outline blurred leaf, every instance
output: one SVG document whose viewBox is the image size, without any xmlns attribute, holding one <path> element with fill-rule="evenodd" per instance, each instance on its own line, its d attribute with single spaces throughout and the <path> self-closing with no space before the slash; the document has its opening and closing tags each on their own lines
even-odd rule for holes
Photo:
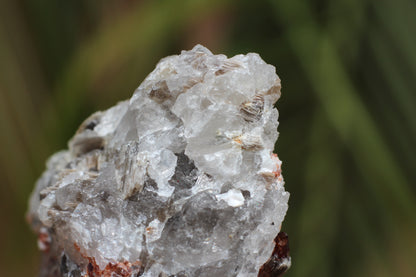
<svg viewBox="0 0 416 277">
<path fill-rule="evenodd" d="M 355 90 L 342 66 L 338 55 L 331 41 L 319 28 L 306 6 L 297 5 L 291 1 L 290 6 L 284 5 L 276 6 L 276 13 L 290 24 L 293 20 L 293 26 L 299 26 L 299 21 L 307 21 L 307 24 L 287 30 L 287 35 L 297 53 L 299 61 L 308 76 L 316 94 L 327 114 L 328 118 L 343 140 L 347 144 L 354 155 L 357 166 L 368 179 L 366 184 L 371 186 L 372 192 L 378 195 L 385 202 L 394 201 L 393 207 L 397 210 L 386 209 L 385 212 L 391 216 L 405 214 L 410 218 L 414 219 L 415 204 L 414 197 L 404 176 L 382 138 L 366 108 L 357 96 Z M 297 7 L 297 17 L 290 17 L 293 7 Z"/>
<path fill-rule="evenodd" d="M 308 166 L 304 175 L 304 183 L 303 194 L 308 196 L 302 203 L 300 214 L 300 218 L 297 225 L 296 248 L 292 250 L 292 258 L 295 264 L 299 261 L 303 261 L 301 266 L 294 266 L 291 270 L 291 276 L 334 276 L 334 270 L 330 261 L 333 255 L 334 243 L 341 219 L 340 218 L 341 207 L 343 204 L 341 196 L 343 192 L 342 161 L 340 157 L 340 146 L 337 140 L 336 135 L 320 110 L 315 111 L 313 123 L 310 127 L 309 150 L 306 156 Z"/>
</svg>

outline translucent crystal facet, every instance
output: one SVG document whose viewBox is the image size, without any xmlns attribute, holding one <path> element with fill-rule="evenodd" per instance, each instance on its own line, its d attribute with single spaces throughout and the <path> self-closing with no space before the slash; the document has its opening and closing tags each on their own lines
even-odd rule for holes
<svg viewBox="0 0 416 277">
<path fill-rule="evenodd" d="M 240 276 L 257 276 L 260 267 L 269 257 L 274 247 L 273 240 L 279 231 L 286 212 L 289 194 L 285 191 L 280 169 L 281 162 L 273 151 L 277 139 L 278 112 L 273 106 L 280 96 L 280 81 L 273 66 L 267 64 L 256 54 L 239 55 L 229 58 L 223 55 L 214 55 L 203 46 L 197 45 L 192 50 L 162 59 L 135 92 L 130 100 L 121 102 L 106 111 L 95 113 L 85 120 L 69 143 L 69 149 L 55 154 L 48 160 L 47 169 L 39 180 L 31 197 L 28 215 L 33 228 L 39 235 L 39 244 L 46 258 L 41 276 Z"/>
</svg>

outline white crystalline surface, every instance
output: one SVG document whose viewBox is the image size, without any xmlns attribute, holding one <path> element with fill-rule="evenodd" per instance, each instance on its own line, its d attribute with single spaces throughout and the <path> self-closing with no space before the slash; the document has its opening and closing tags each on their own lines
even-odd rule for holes
<svg viewBox="0 0 416 277">
<path fill-rule="evenodd" d="M 203 46 L 197 45 L 192 50 L 162 59 L 135 92 L 131 99 L 120 103 L 104 112 L 97 112 L 85 120 L 69 143 L 69 149 L 55 154 L 48 160 L 47 169 L 38 182 L 30 200 L 29 217 L 36 232 L 50 240 L 49 255 L 58 256 L 60 276 L 147 276 L 256 276 L 261 265 L 269 258 L 274 246 L 273 239 L 279 231 L 286 212 L 289 195 L 284 189 L 279 160 L 272 152 L 277 139 L 278 111 L 273 107 L 280 95 L 280 81 L 273 66 L 267 64 L 256 54 L 238 55 L 228 59 L 225 55 L 214 55 Z"/>
</svg>

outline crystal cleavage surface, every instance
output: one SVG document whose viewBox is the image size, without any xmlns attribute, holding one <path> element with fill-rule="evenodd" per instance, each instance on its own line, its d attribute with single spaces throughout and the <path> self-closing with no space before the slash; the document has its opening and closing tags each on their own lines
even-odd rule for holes
<svg viewBox="0 0 416 277">
<path fill-rule="evenodd" d="M 55 154 L 49 159 L 46 170 L 38 181 L 30 199 L 28 217 L 32 227 L 39 237 L 38 244 L 44 255 L 40 276 L 228 276 L 257 276 L 259 269 L 268 259 L 274 248 L 273 240 L 279 231 L 286 212 L 289 193 L 285 192 L 280 168 L 281 162 L 273 151 L 278 135 L 278 111 L 273 106 L 280 96 L 280 81 L 273 66 L 267 64 L 256 54 L 239 55 L 229 58 L 223 55 L 214 55 L 203 46 L 197 45 L 192 50 L 162 59 L 135 92 L 131 99 L 102 112 L 95 113 L 85 120 L 69 143 L 69 149 Z"/>
</svg>

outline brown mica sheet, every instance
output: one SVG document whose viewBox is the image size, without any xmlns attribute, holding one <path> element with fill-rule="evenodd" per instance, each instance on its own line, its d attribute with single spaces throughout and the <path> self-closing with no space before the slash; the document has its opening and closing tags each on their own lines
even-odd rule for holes
<svg viewBox="0 0 416 277">
<path fill-rule="evenodd" d="M 285 272 L 289 269 L 290 265 L 289 244 L 288 235 L 284 232 L 279 232 L 274 240 L 275 244 L 275 247 L 273 251 L 271 256 L 265 264 L 263 264 L 259 271 L 258 277 L 278 277 L 283 276 Z"/>
</svg>

